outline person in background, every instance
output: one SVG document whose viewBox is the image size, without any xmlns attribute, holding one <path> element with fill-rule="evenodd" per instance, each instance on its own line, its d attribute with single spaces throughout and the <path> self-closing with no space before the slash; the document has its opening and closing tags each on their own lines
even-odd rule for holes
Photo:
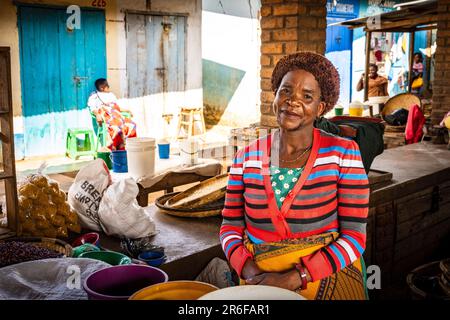
<svg viewBox="0 0 450 320">
<path fill-rule="evenodd" d="M 369 207 L 369 184 L 357 143 L 328 133 L 314 127 L 314 120 L 334 108 L 339 96 L 339 74 L 331 62 L 323 56 L 312 52 L 298 52 L 281 58 L 272 73 L 272 89 L 275 95 L 273 111 L 277 118 L 279 129 L 238 151 L 230 169 L 224 208 L 222 212 L 223 220 L 220 230 L 220 240 L 226 257 L 241 279 L 241 284 L 276 286 L 294 291 L 306 298 L 322 300 L 347 299 L 363 300 L 367 298 L 364 263 L 362 257 L 366 241 L 366 225 Z"/>
<path fill-rule="evenodd" d="M 415 54 L 414 52 L 414 57 L 412 69 L 412 85 L 411 83 L 412 88 L 411 88 L 413 93 L 420 93 L 421 89 L 423 86 L 423 68 L 424 70 L 423 61 L 423 57 L 421 53 L 420 52 L 416 52 Z"/>
<path fill-rule="evenodd" d="M 117 103 L 117 97 L 110 91 L 110 87 L 106 79 L 100 78 L 95 81 L 95 86 L 96 90 L 90 96 L 87 103 L 91 111 L 95 116 L 99 126 L 105 124 L 107 127 L 107 143 L 106 147 L 112 151 L 117 150 L 124 150 L 126 139 L 130 137 L 136 137 L 136 124 L 129 118 L 123 117 L 122 112 L 127 112 L 131 115 L 133 114 L 128 110 L 121 109 Z"/>
<path fill-rule="evenodd" d="M 377 72 L 378 72 L 378 67 L 374 64 L 370 64 L 369 71 L 369 80 L 368 93 L 368 97 L 384 96 L 388 96 L 388 92 L 387 88 L 388 84 L 388 80 L 384 77 L 380 76 Z M 363 73 L 357 85 L 357 91 L 363 90 L 365 86 L 364 81 L 365 74 Z"/>
</svg>

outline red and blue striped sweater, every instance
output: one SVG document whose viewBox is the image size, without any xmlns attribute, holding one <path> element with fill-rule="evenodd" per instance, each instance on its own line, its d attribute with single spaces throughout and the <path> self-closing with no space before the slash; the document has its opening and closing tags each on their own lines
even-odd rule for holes
<svg viewBox="0 0 450 320">
<path fill-rule="evenodd" d="M 284 201 L 280 211 L 277 205 L 270 179 L 270 152 L 273 135 L 269 135 L 254 142 L 249 146 L 238 151 L 231 167 L 223 212 L 223 221 L 220 231 L 220 240 L 224 251 L 233 268 L 240 274 L 247 259 L 252 257 L 243 244 L 244 231 L 253 242 L 274 242 L 286 239 L 300 238 L 332 231 L 339 232 L 339 238 L 311 255 L 302 258 L 302 262 L 309 272 L 314 281 L 327 277 L 345 267 L 360 257 L 365 249 L 366 235 L 365 231 L 369 205 L 369 189 L 368 178 L 364 169 L 358 145 L 353 141 L 335 136 L 315 128 L 312 151 L 299 180 Z"/>
</svg>

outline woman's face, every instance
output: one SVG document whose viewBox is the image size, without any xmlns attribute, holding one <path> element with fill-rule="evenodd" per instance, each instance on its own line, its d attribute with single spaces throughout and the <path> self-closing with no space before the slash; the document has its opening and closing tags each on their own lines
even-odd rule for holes
<svg viewBox="0 0 450 320">
<path fill-rule="evenodd" d="M 273 103 L 275 115 L 277 116 L 277 120 L 280 127 L 287 130 L 292 131 L 298 130 L 304 127 L 308 127 L 313 125 L 315 118 L 321 115 L 325 108 L 325 104 L 321 99 L 321 93 L 319 84 L 312 74 L 304 70 L 295 70 L 287 73 L 283 78 L 278 89 Z"/>
</svg>

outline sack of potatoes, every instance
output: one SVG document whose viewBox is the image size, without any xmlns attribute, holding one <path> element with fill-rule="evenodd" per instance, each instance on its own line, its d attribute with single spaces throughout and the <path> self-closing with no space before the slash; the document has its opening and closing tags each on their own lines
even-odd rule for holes
<svg viewBox="0 0 450 320">
<path fill-rule="evenodd" d="M 81 229 L 77 214 L 66 201 L 66 195 L 64 191 L 60 190 L 58 183 L 41 174 L 34 174 L 27 177 L 24 182 L 20 185 L 18 190 L 19 198 L 19 228 L 18 233 L 22 235 L 55 238 L 67 238 L 69 231 L 80 233 Z"/>
</svg>

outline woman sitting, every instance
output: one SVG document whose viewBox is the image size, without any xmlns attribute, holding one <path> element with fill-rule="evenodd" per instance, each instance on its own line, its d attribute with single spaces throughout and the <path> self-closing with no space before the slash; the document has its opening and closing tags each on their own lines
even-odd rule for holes
<svg viewBox="0 0 450 320">
<path fill-rule="evenodd" d="M 314 120 L 332 109 L 339 97 L 339 75 L 332 63 L 323 56 L 309 52 L 301 52 L 283 57 L 277 64 L 272 75 L 272 88 L 275 94 L 273 109 L 280 128 L 273 133 L 256 141 L 237 153 L 230 171 L 220 236 L 223 249 L 230 263 L 240 277 L 242 284 L 275 286 L 295 291 L 308 299 L 366 299 L 365 278 L 365 269 L 362 257 L 366 240 L 366 224 L 369 202 L 369 185 L 358 147 L 354 141 L 335 136 L 313 127 Z"/>
<path fill-rule="evenodd" d="M 123 116 L 121 112 L 127 112 L 131 114 L 130 111 L 121 109 L 118 105 L 116 96 L 111 92 L 109 85 L 106 79 L 101 78 L 96 80 L 95 83 L 96 91 L 91 94 L 88 100 L 88 105 L 90 109 L 94 114 L 100 127 L 104 123 L 106 124 L 108 133 L 106 147 L 113 151 L 114 150 L 121 150 L 125 149 L 125 143 L 127 138 L 132 137 L 136 137 L 136 124 L 130 119 Z"/>
</svg>

